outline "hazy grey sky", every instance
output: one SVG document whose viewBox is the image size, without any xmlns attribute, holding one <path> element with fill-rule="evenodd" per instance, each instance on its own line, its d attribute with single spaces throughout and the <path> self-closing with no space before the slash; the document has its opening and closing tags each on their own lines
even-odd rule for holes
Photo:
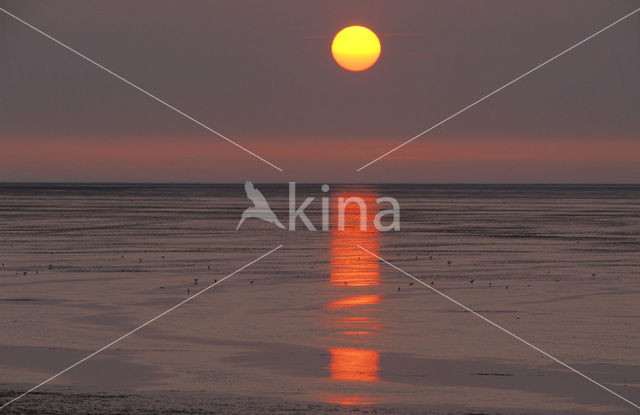
<svg viewBox="0 0 640 415">
<path fill-rule="evenodd" d="M 296 140 L 303 152 L 312 152 L 328 143 L 341 153 L 341 142 L 378 142 L 391 148 L 638 7 L 640 3 L 632 0 L 472 1 L 230 1 L 190 2 L 176 1 L 44 2 L 0 1 L 5 8 L 240 143 L 270 146 L 275 158 L 284 140 Z M 52 139 L 112 140 L 115 147 L 135 136 L 189 140 L 207 137 L 222 148 L 230 145 L 5 15 L 0 13 L 0 142 Z M 640 140 L 640 13 L 606 32 L 429 134 L 420 140 L 576 140 Z M 380 36 L 383 51 L 379 61 L 371 70 L 352 74 L 337 67 L 328 50 L 334 33 L 353 23 L 370 27 Z M 276 161 L 295 178 L 351 181 L 352 170 L 380 154 L 364 144 L 359 155 L 357 145 L 339 165 L 339 173 L 325 174 L 320 163 L 303 172 L 310 165 L 290 151 Z M 279 180 L 250 156 L 239 154 L 224 174 L 203 170 L 184 177 L 200 181 L 234 180 L 248 174 L 265 175 L 265 179 Z M 410 172 L 386 162 L 372 180 L 448 181 L 417 160 Z M 473 165 L 482 166 L 482 159 L 464 164 L 469 168 L 460 172 L 455 160 L 440 160 L 453 163 L 440 170 L 458 172 L 452 181 L 478 181 Z M 49 170 L 6 171 L 0 167 L 0 180 L 35 179 Z M 640 172 L 628 165 L 623 181 L 640 181 Z M 165 180 L 163 173 L 130 177 L 132 182 L 141 178 Z M 403 155 L 417 157 L 408 145 Z M 519 180 L 537 180 L 524 174 Z M 596 173 L 585 172 L 585 181 Z M 238 160 L 247 165 L 239 170 Z M 424 151 L 424 144 L 413 149 Z M 497 181 L 487 174 L 486 181 Z M 69 179 L 67 171 L 59 177 Z"/>
</svg>

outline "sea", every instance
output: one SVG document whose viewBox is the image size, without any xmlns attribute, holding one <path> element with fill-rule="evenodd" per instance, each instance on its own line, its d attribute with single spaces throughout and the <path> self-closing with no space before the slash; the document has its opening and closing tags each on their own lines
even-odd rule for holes
<svg viewBox="0 0 640 415">
<path fill-rule="evenodd" d="M 251 216 L 238 227 L 243 212 L 253 205 L 243 184 L 0 184 L 0 406 L 44 381 L 40 387 L 5 407 L 8 413 L 420 413 L 631 413 L 640 399 L 640 185 L 514 185 L 346 184 L 297 184 L 292 202 L 290 184 L 253 184 L 285 229 Z M 381 222 L 398 226 L 377 229 L 374 217 L 392 206 L 381 198 L 397 199 L 397 218 L 387 211 Z M 292 231 L 289 216 L 308 199 L 304 212 L 316 229 L 310 230 L 299 217 Z M 362 201 L 341 206 L 349 197 Z"/>
</svg>

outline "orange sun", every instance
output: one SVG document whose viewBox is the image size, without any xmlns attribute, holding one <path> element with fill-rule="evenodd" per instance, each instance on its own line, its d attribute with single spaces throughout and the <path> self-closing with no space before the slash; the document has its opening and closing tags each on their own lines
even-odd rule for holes
<svg viewBox="0 0 640 415">
<path fill-rule="evenodd" d="M 337 33 L 333 40 L 331 47 L 332 54 L 336 62 L 345 69 L 352 71 L 362 71 L 367 69 L 374 65 L 380 56 L 381 48 L 380 42 L 376 34 L 368 28 L 361 26 L 350 26 Z"/>
</svg>

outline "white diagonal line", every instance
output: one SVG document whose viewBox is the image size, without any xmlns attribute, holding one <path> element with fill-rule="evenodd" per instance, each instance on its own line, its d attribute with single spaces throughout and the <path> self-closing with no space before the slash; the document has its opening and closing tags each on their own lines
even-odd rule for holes
<svg viewBox="0 0 640 415">
<path fill-rule="evenodd" d="M 284 170 L 270 162 L 217 131 L 211 128 L 187 114 L 175 107 L 121 76 L 60 41 L 13 14 L 0 7 L 0 11 L 29 27 L 44 36 L 87 61 L 91 63 L 134 88 L 186 118 L 244 151 L 281 172 Z"/>
<path fill-rule="evenodd" d="M 610 389 L 572 367 L 546 352 L 492 321 L 461 303 L 428 284 L 410 274 L 376 254 L 359 245 L 356 245 L 361 249 L 400 272 L 445 298 L 497 328 L 521 342 L 563 366 L 617 397 L 636 408 L 640 410 L 640 406 L 636 404 Z"/>
<path fill-rule="evenodd" d="M 136 328 L 130 331 L 101 348 L 54 375 L 37 385 L 6 403 L 0 406 L 0 411 L 4 408 L 61 375 L 101 352 L 139 330 L 184 304 L 190 301 L 196 297 L 241 271 L 284 246 L 280 245 L 250 262 L 228 275 L 200 291 L 177 304 Z"/>
<path fill-rule="evenodd" d="M 593 38 L 636 13 L 640 11 L 640 7 L 598 31 L 542 63 L 507 83 L 490 93 L 479 99 L 455 113 L 404 142 L 364 165 L 357 169 L 356 172 L 359 172 L 376 162 L 401 148 L 438 127 L 492 96 L 553 61 Z"/>
</svg>

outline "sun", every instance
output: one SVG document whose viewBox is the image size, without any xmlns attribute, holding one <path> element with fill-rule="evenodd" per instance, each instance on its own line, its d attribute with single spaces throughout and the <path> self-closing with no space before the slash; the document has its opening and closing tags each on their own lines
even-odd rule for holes
<svg viewBox="0 0 640 415">
<path fill-rule="evenodd" d="M 352 71 L 362 71 L 367 69 L 374 65 L 380 56 L 381 50 L 381 44 L 376 34 L 371 30 L 362 26 L 349 26 L 337 33 L 333 40 L 331 47 L 332 54 L 336 62 L 345 69 Z"/>
</svg>

